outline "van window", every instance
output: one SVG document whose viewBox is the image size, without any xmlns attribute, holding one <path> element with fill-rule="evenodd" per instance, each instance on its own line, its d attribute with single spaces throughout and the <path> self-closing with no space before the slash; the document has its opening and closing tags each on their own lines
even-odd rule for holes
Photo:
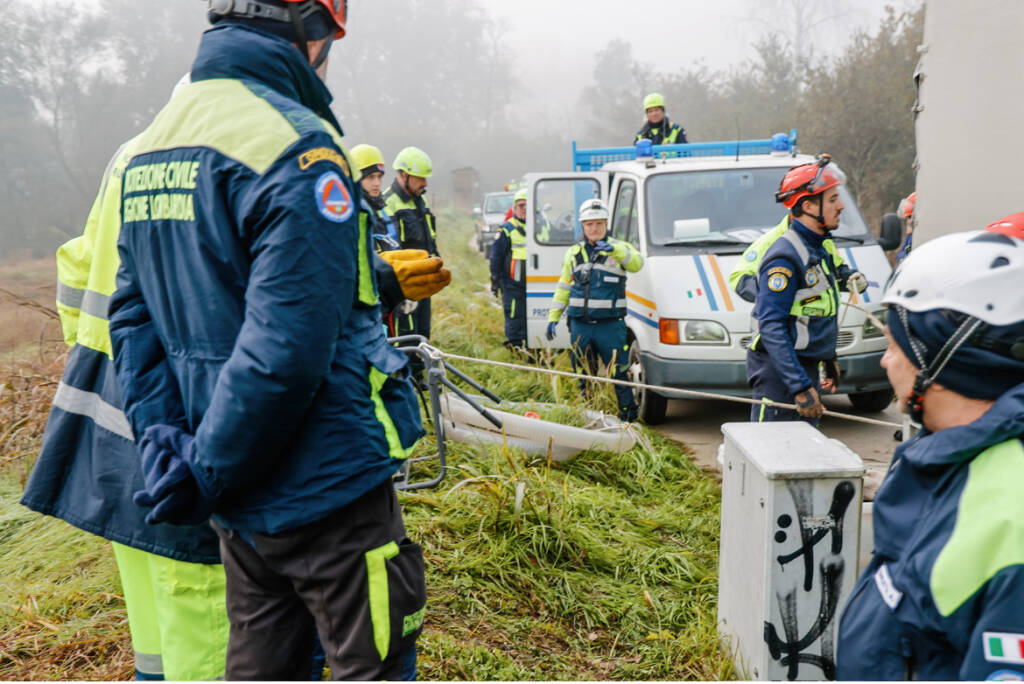
<svg viewBox="0 0 1024 684">
<path fill-rule="evenodd" d="M 651 176 L 646 183 L 647 230 L 650 244 L 661 246 L 725 246 L 724 251 L 741 251 L 749 244 L 776 225 L 788 211 L 773 199 L 787 168 L 765 168 L 665 173 Z M 847 238 L 859 242 L 874 241 L 846 186 L 840 186 L 840 197 L 845 206 L 839 228 L 833 231 L 833 238 Z"/>
<path fill-rule="evenodd" d="M 577 219 L 578 208 L 583 202 L 600 196 L 600 186 L 595 179 L 553 179 L 540 181 L 535 185 L 534 200 L 535 213 L 534 222 L 535 240 L 541 245 L 570 245 L 577 241 L 582 234 L 582 229 Z"/>
<path fill-rule="evenodd" d="M 619 186 L 614 204 L 615 210 L 611 234 L 617 238 L 629 242 L 635 247 L 639 248 L 638 221 L 636 202 L 636 183 L 631 180 L 623 180 Z"/>
<path fill-rule="evenodd" d="M 514 194 L 510 192 L 501 194 L 490 194 L 486 196 L 484 209 L 484 213 L 491 214 L 504 214 L 512 206 Z"/>
</svg>

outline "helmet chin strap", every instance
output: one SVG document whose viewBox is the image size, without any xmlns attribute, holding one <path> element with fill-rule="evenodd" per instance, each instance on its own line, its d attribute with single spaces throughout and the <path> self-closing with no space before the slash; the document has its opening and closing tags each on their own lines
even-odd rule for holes
<svg viewBox="0 0 1024 684">
<path fill-rule="evenodd" d="M 308 39 L 301 13 L 297 3 L 288 3 L 288 9 L 296 35 L 298 46 L 304 57 L 311 65 L 314 70 L 320 67 L 327 58 L 333 40 L 334 32 L 329 34 L 315 60 L 310 60 L 308 49 Z"/>
<path fill-rule="evenodd" d="M 294 30 L 296 35 L 298 48 L 302 53 L 307 62 L 309 62 L 308 45 L 307 36 L 301 14 L 296 3 L 288 3 L 287 7 L 289 12 Z"/>
<path fill-rule="evenodd" d="M 906 401 L 907 411 L 913 421 L 923 426 L 923 413 L 924 395 L 950 360 L 954 354 L 984 323 L 981 319 L 974 317 L 966 318 L 943 346 L 929 365 L 924 360 L 925 347 L 911 332 L 905 308 L 899 306 L 897 310 L 920 369 L 916 375 L 912 390 Z"/>
<path fill-rule="evenodd" d="M 823 193 L 817 196 L 817 200 L 819 205 L 818 214 L 816 215 L 807 213 L 807 215 L 816 220 L 822 230 L 826 233 L 832 232 L 833 228 L 827 225 L 823 213 Z"/>
</svg>

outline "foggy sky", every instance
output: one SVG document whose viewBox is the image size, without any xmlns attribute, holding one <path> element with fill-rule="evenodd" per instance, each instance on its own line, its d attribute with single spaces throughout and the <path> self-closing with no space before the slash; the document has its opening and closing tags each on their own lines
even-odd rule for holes
<svg viewBox="0 0 1024 684">
<path fill-rule="evenodd" d="M 580 93 L 593 79 L 592 57 L 609 41 L 618 37 L 632 43 L 635 58 L 655 65 L 658 71 L 670 72 L 702 61 L 713 70 L 724 70 L 754 56 L 753 45 L 769 28 L 783 33 L 790 29 L 788 18 L 794 5 L 801 4 L 825 14 L 838 6 L 841 12 L 822 18 L 816 28 L 815 54 L 833 55 L 841 51 L 857 28 L 874 28 L 888 4 L 900 10 L 914 4 L 905 0 L 680 0 L 643 0 L 633 3 L 610 0 L 478 0 L 507 32 L 503 42 L 512 55 L 522 86 L 509 94 L 522 112 L 535 122 L 538 115 L 550 123 L 565 116 L 561 109 L 578 107 Z"/>
</svg>

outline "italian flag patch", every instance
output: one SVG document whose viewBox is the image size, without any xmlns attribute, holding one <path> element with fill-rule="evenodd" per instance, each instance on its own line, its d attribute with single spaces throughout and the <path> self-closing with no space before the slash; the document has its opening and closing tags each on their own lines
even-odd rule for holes
<svg viewBox="0 0 1024 684">
<path fill-rule="evenodd" d="M 1018 664 L 1024 664 L 1024 634 L 996 632 L 983 632 L 983 638 L 985 659 L 990 662 Z"/>
</svg>

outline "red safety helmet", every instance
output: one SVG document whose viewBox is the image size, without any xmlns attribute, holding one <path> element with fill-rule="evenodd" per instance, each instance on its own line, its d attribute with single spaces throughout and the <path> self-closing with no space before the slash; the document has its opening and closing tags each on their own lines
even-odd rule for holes
<svg viewBox="0 0 1024 684">
<path fill-rule="evenodd" d="M 777 202 L 782 203 L 787 209 L 791 209 L 802 199 L 815 196 L 833 187 L 840 185 L 841 181 L 836 174 L 826 168 L 831 161 L 831 156 L 824 154 L 819 156 L 818 161 L 793 167 L 785 175 L 775 196 Z"/>
<path fill-rule="evenodd" d="M 998 233 L 1015 238 L 1024 239 L 1024 212 L 1018 212 L 993 222 L 986 226 L 985 230 L 991 232 Z"/>
<path fill-rule="evenodd" d="M 347 0 L 282 0 L 286 3 L 307 3 L 311 2 L 322 6 L 336 25 L 338 29 L 334 36 L 335 40 L 342 38 L 346 32 L 347 6 Z"/>
<path fill-rule="evenodd" d="M 898 207 L 898 214 L 903 218 L 909 220 L 913 214 L 916 202 L 916 190 L 901 201 Z"/>
</svg>

